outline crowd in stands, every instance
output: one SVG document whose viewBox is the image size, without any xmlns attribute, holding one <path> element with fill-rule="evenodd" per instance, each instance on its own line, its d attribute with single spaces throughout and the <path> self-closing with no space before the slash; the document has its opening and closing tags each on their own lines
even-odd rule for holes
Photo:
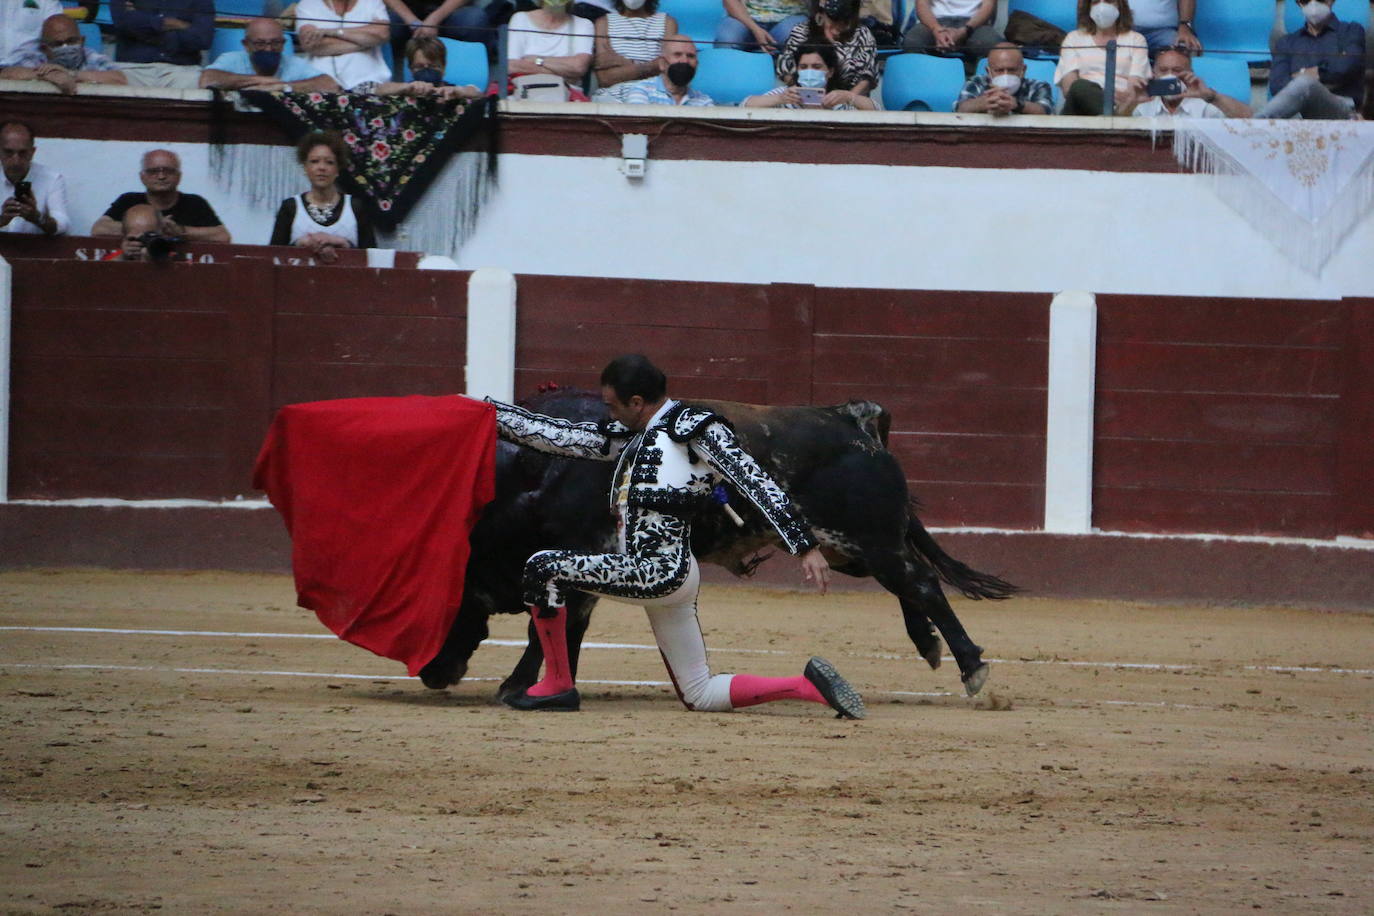
<svg viewBox="0 0 1374 916">
<path fill-rule="evenodd" d="M 89 47 L 59 0 L 0 0 L 0 78 L 43 81 L 70 95 L 83 83 L 476 97 L 495 86 L 446 84 L 444 38 L 479 41 L 495 61 L 497 26 L 508 25 L 505 53 L 509 89 L 529 98 L 705 106 L 719 103 L 692 83 L 700 63 L 693 42 L 656 0 L 299 0 L 282 14 L 293 29 L 294 45 L 279 19 L 252 19 L 243 31 L 242 50 L 222 50 L 201 65 L 216 29 L 214 0 L 108 0 L 113 55 Z M 1250 117 L 1249 99 L 1222 96 L 1192 71 L 1191 58 L 1206 51 L 1193 23 L 1198 7 L 1220 0 L 1076 0 L 1076 25 L 1049 47 L 1026 47 L 1034 56 L 1057 58 L 1052 80 L 1027 78 L 1023 48 L 996 28 L 999 0 L 914 0 L 907 29 L 899 35 L 889 0 L 722 0 L 714 46 L 771 55 L 776 87 L 732 100 L 751 107 L 869 109 L 883 74 L 883 53 L 900 50 L 962 61 L 965 81 L 953 110 L 989 114 L 1101 114 L 1111 101 L 1114 112 L 1154 116 Z M 1334 8 L 1366 0 L 1287 0 L 1302 12 L 1302 24 L 1277 42 L 1269 74 L 1269 99 L 1253 116 L 1335 119 L 1360 116 L 1365 85 L 1365 33 L 1361 24 L 1339 18 Z M 1057 27 L 1019 12 L 1018 32 L 1054 36 Z M 1110 53 L 1113 85 L 1107 86 Z"/>
</svg>

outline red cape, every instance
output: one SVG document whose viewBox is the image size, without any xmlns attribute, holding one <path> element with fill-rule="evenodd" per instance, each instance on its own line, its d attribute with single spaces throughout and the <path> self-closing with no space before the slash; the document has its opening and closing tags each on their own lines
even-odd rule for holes
<svg viewBox="0 0 1374 916">
<path fill-rule="evenodd" d="M 258 457 L 253 480 L 282 515 L 293 542 L 292 560 L 299 605 L 315 611 L 321 622 L 340 637 L 384 657 L 404 662 L 412 677 L 440 651 L 461 603 L 472 527 L 494 495 L 496 423 L 492 405 L 460 396 L 343 399 L 290 405 L 279 410 Z"/>
</svg>

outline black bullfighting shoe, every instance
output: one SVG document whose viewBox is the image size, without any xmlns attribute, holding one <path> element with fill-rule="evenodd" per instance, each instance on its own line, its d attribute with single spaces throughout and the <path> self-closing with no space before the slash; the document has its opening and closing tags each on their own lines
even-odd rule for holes
<svg viewBox="0 0 1374 916">
<path fill-rule="evenodd" d="M 825 700 L 837 713 L 837 718 L 863 719 L 867 713 L 861 696 L 836 670 L 828 661 L 819 657 L 811 657 L 804 671 L 804 677 L 815 686 Z"/>
<path fill-rule="evenodd" d="M 525 689 L 516 694 L 509 694 L 501 698 L 502 702 L 509 707 L 520 710 L 565 711 L 577 711 L 580 707 L 580 695 L 576 688 L 546 696 L 530 696 Z"/>
</svg>

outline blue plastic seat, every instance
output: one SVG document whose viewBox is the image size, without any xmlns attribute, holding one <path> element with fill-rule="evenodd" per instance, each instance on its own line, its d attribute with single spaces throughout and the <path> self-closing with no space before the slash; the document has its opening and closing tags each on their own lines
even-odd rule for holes
<svg viewBox="0 0 1374 916">
<path fill-rule="evenodd" d="M 1244 60 L 1234 56 L 1221 56 L 1205 55 L 1194 59 L 1191 63 L 1193 71 L 1213 89 L 1247 104 L 1251 102 L 1251 82 L 1249 66 Z"/>
<path fill-rule="evenodd" d="M 691 87 L 707 94 L 719 105 L 737 105 L 746 97 L 767 92 L 776 84 L 771 55 L 725 48 L 706 47 L 698 50 L 699 60 L 697 73 Z"/>
<path fill-rule="evenodd" d="M 1026 74 L 1024 78 L 1038 80 L 1051 84 L 1054 104 L 1056 112 L 1062 105 L 1063 101 L 1062 92 L 1058 84 L 1054 80 L 1054 74 L 1057 66 L 1054 60 L 1034 59 L 1025 59 Z M 987 75 L 987 58 L 979 60 L 977 72 L 983 75 Z"/>
<path fill-rule="evenodd" d="M 78 24 L 78 28 L 84 40 L 86 47 L 94 51 L 99 52 L 103 51 L 103 41 L 99 26 L 93 22 L 83 22 Z"/>
<path fill-rule="evenodd" d="M 916 53 L 903 53 L 888 58 L 881 82 L 882 106 L 888 110 L 913 110 L 943 112 L 951 112 L 965 81 L 962 59 L 956 58 L 945 58 Z"/>
<path fill-rule="evenodd" d="M 456 86 L 474 85 L 481 89 L 485 89 L 489 82 L 489 69 L 486 48 L 482 43 L 465 41 L 444 37 L 439 37 L 446 51 L 445 81 Z M 404 61 L 403 66 L 403 80 L 408 81 L 413 79 L 409 61 Z"/>
<path fill-rule="evenodd" d="M 658 9 L 676 19 L 679 33 L 688 36 L 698 43 L 698 48 L 713 41 L 718 24 L 725 15 L 721 0 L 663 0 Z"/>
<path fill-rule="evenodd" d="M 1271 59 L 1270 34 L 1276 21 L 1277 6 L 1269 0 L 1210 0 L 1199 4 L 1195 18 L 1196 32 L 1207 54 L 1231 57 L 1253 63 L 1262 63 Z M 1285 5 L 1297 6 L 1289 0 Z"/>
<path fill-rule="evenodd" d="M 239 18 L 247 19 L 263 16 L 266 5 L 265 0 L 214 0 L 215 13 L 217 17 L 234 19 Z"/>
</svg>

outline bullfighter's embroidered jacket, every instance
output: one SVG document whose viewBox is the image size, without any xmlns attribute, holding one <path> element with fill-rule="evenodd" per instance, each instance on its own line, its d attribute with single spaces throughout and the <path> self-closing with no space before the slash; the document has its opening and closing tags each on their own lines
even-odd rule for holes
<svg viewBox="0 0 1374 916">
<path fill-rule="evenodd" d="M 488 398 L 495 407 L 500 437 L 551 454 L 566 457 L 617 462 L 611 497 L 611 508 L 629 519 L 627 527 L 635 527 L 635 521 L 658 512 L 688 522 L 711 503 L 711 493 L 723 479 L 757 507 L 778 534 L 787 550 L 797 556 L 818 545 L 811 529 L 784 491 L 741 445 L 728 420 L 711 411 L 669 400 L 642 432 L 636 432 L 615 421 L 579 422 L 538 414 Z M 635 544 L 634 531 L 626 531 L 628 543 Z"/>
</svg>

